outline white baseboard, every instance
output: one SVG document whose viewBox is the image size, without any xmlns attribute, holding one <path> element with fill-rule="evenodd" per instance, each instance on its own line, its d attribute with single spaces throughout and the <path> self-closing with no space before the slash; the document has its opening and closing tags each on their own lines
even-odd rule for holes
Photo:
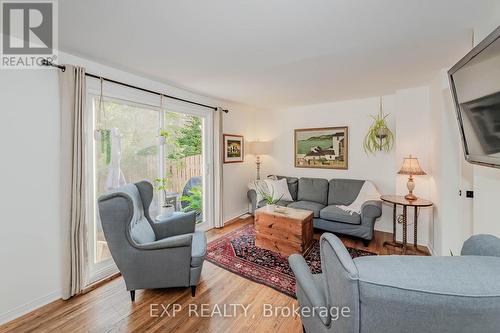
<svg viewBox="0 0 500 333">
<path fill-rule="evenodd" d="M 242 209 L 242 210 L 232 215 L 232 217 L 226 218 L 225 217 L 224 225 L 225 225 L 229 222 L 233 222 L 233 220 L 234 220 L 242 215 L 246 214 L 248 213 L 248 209 Z"/>
<path fill-rule="evenodd" d="M 33 300 L 26 303 L 4 313 L 0 315 L 0 325 L 4 324 L 37 309 L 52 302 L 62 298 L 62 291 L 58 290 L 60 291 L 55 291 L 46 295 Z"/>
</svg>

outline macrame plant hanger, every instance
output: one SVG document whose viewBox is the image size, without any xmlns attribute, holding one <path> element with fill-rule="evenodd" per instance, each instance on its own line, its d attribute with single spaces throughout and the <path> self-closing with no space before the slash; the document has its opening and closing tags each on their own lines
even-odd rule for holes
<svg viewBox="0 0 500 333">
<path fill-rule="evenodd" d="M 166 139 L 165 134 L 166 134 L 164 128 L 160 127 L 159 130 L 159 138 L 160 144 L 164 144 L 166 143 Z M 163 111 L 163 94 L 160 94 L 160 112 Z"/>
<path fill-rule="evenodd" d="M 111 130 L 106 128 L 106 124 L 105 109 L 103 101 L 103 83 L 104 81 L 102 77 L 100 79 L 100 92 L 98 108 L 99 118 L 98 127 L 95 138 L 96 140 L 100 141 L 101 147 L 101 152 L 105 158 L 105 164 L 108 165 L 111 160 Z"/>
</svg>

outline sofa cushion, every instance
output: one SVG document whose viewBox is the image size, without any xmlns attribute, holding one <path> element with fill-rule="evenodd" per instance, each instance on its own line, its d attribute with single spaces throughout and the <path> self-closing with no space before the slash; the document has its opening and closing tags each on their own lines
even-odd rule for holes
<svg viewBox="0 0 500 333">
<path fill-rule="evenodd" d="M 314 217 L 317 218 L 320 216 L 320 212 L 325 206 L 325 205 L 315 202 L 302 200 L 302 201 L 293 202 L 288 205 L 288 207 L 306 210 L 312 211 L 314 213 Z"/>
<path fill-rule="evenodd" d="M 328 199 L 328 182 L 326 179 L 314 178 L 300 178 L 298 182 L 298 192 L 297 201 L 309 201 L 319 203 L 326 206 Z"/>
<path fill-rule="evenodd" d="M 293 198 L 291 196 L 286 179 L 280 179 L 276 180 L 267 178 L 263 181 L 266 183 L 267 190 L 267 194 L 272 195 L 274 200 L 278 199 L 286 201 L 293 201 Z"/>
<path fill-rule="evenodd" d="M 131 219 L 130 226 L 130 235 L 134 242 L 139 244 L 143 244 L 153 242 L 157 239 L 152 228 L 144 213 L 143 204 L 138 188 L 135 184 L 127 184 L 114 191 L 126 193 L 130 198 L 132 202 L 133 208 L 133 215 Z"/>
<path fill-rule="evenodd" d="M 354 213 L 351 214 L 340 208 L 334 205 L 331 205 L 324 208 L 320 211 L 320 217 L 325 220 L 328 220 L 352 224 L 361 224 L 361 218 L 360 214 Z"/>
<path fill-rule="evenodd" d="M 294 202 L 295 201 L 297 200 L 298 188 L 298 178 L 294 177 L 281 176 L 277 175 L 272 175 L 278 179 L 286 179 L 287 181 L 288 188 Z"/>
<path fill-rule="evenodd" d="M 358 195 L 365 181 L 364 180 L 346 179 L 333 179 L 329 181 L 328 200 L 328 205 L 345 205 L 347 206 L 354 202 Z"/>
<path fill-rule="evenodd" d="M 191 252 L 191 267 L 196 267 L 201 266 L 203 262 L 206 254 L 207 241 L 205 233 L 196 230 L 193 234 Z"/>
</svg>

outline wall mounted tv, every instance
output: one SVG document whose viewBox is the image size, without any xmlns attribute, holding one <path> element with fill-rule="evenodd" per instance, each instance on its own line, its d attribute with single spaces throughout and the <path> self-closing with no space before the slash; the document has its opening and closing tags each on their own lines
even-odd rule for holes
<svg viewBox="0 0 500 333">
<path fill-rule="evenodd" d="M 500 27 L 499 27 L 481 42 L 453 67 L 448 72 L 452 93 L 454 100 L 466 160 L 472 163 L 500 168 Z"/>
</svg>

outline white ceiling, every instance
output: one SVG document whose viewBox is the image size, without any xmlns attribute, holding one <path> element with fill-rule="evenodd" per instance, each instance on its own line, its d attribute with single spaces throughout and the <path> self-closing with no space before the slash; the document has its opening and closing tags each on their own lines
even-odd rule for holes
<svg viewBox="0 0 500 333">
<path fill-rule="evenodd" d="M 490 12 L 496 0 L 215 0 L 207 1 L 185 0 L 170 1 L 108 0 L 59 0 L 60 45 L 62 50 L 155 79 L 168 82 L 211 96 L 262 107 L 277 108 L 393 93 L 396 89 L 426 84 L 441 68 L 454 64 L 470 47 L 472 28 Z"/>
</svg>

